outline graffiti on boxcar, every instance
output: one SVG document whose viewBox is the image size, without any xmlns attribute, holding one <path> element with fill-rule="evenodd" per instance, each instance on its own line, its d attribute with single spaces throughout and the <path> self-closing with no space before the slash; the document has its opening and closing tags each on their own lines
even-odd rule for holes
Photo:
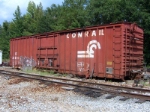
<svg viewBox="0 0 150 112">
<path fill-rule="evenodd" d="M 12 59 L 15 60 L 19 59 L 19 57 L 15 56 L 13 56 Z"/>
<path fill-rule="evenodd" d="M 17 52 L 12 53 L 14 54 L 12 57 L 12 64 L 13 68 L 17 63 L 19 64 L 18 60 L 21 59 L 17 56 Z"/>
<path fill-rule="evenodd" d="M 17 52 L 14 53 L 15 56 L 12 57 L 13 60 L 18 60 L 20 58 L 17 56 Z"/>
<path fill-rule="evenodd" d="M 87 51 L 77 51 L 77 57 L 80 58 L 94 58 L 94 50 L 92 49 L 101 49 L 101 47 L 100 43 L 96 40 L 92 40 L 88 43 L 87 47 Z"/>
<path fill-rule="evenodd" d="M 77 67 L 80 72 L 84 71 L 88 71 L 89 69 L 89 64 L 87 63 L 81 62 L 77 62 Z"/>
<path fill-rule="evenodd" d="M 104 35 L 104 30 L 103 29 L 99 29 L 98 33 L 96 30 L 94 30 L 91 32 L 91 36 L 89 31 L 81 32 L 68 33 L 66 34 L 66 38 L 71 38 L 69 37 L 74 38 L 78 38 L 76 37 L 81 38 L 84 36 L 85 37 L 93 36 L 92 37 L 96 36 L 95 37 L 98 35 L 101 36 L 99 35 Z"/>
<path fill-rule="evenodd" d="M 23 70 L 27 69 L 31 69 L 36 66 L 36 61 L 32 58 L 20 56 L 20 63 L 22 67 Z"/>
</svg>

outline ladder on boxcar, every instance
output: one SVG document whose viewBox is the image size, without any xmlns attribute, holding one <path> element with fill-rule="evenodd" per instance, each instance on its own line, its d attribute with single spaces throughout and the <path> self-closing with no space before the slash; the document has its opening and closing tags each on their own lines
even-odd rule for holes
<svg viewBox="0 0 150 112">
<path fill-rule="evenodd" d="M 134 30 L 135 24 L 132 24 L 130 28 L 126 28 L 125 33 L 126 31 L 125 40 L 126 40 L 125 43 L 126 43 L 125 50 L 126 51 L 124 55 L 125 59 L 124 61 L 125 67 L 124 73 L 132 79 L 133 79 L 138 75 L 141 73 L 143 66 L 143 52 L 142 54 L 143 48 L 143 38 L 142 40 L 143 33 L 142 35 L 139 31 L 138 33 L 135 29 Z"/>
<path fill-rule="evenodd" d="M 122 49 L 121 51 L 122 45 L 122 37 L 121 39 L 122 35 L 122 30 L 121 26 L 114 26 L 113 29 L 114 34 L 113 37 L 113 51 L 112 49 L 113 53 L 113 77 L 116 78 L 120 79 L 124 77 L 120 75 L 121 73 L 121 61 L 122 57 L 121 59 L 122 55 L 121 56 L 122 52 L 121 54 Z"/>
</svg>

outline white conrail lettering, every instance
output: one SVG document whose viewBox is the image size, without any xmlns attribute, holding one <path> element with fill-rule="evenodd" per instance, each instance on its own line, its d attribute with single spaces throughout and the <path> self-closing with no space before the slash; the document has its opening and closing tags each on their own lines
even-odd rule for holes
<svg viewBox="0 0 150 112">
<path fill-rule="evenodd" d="M 90 37 L 95 37 L 99 35 L 99 36 L 103 36 L 104 34 L 104 30 L 103 29 L 99 29 L 99 30 L 96 31 L 96 30 L 89 31 L 81 32 L 68 33 L 66 34 L 66 38 L 78 38 L 87 37 L 92 36 Z"/>
<path fill-rule="evenodd" d="M 93 29 L 92 36 L 96 36 L 96 31 L 94 30 Z"/>
<path fill-rule="evenodd" d="M 82 37 L 82 32 L 78 32 L 78 36 L 79 38 Z"/>
<path fill-rule="evenodd" d="M 100 43 L 96 40 L 92 40 L 88 43 L 87 47 L 87 51 L 77 51 L 77 57 L 80 58 L 94 58 L 94 52 L 93 48 L 96 49 L 101 49 L 101 47 Z"/>
</svg>

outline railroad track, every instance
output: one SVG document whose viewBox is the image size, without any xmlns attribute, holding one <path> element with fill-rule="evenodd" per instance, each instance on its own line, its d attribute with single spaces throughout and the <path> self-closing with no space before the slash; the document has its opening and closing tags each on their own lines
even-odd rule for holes
<svg viewBox="0 0 150 112">
<path fill-rule="evenodd" d="M 150 90 L 146 89 L 131 87 L 127 87 L 119 86 L 104 84 L 90 82 L 81 80 L 69 79 L 57 77 L 43 76 L 21 72 L 8 70 L 4 70 L 0 69 L 0 74 L 6 74 L 4 75 L 19 77 L 28 79 L 37 80 L 41 81 L 41 82 L 49 84 L 54 83 L 60 84 L 66 86 L 73 87 L 72 90 L 76 92 L 79 92 L 83 94 L 87 95 L 91 97 L 98 97 L 104 94 L 111 94 L 105 98 L 108 98 L 106 99 L 112 98 L 118 96 L 123 96 L 123 98 L 119 100 L 123 100 L 124 101 L 130 98 L 136 98 L 140 100 L 136 102 L 139 103 L 141 103 L 146 101 L 150 101 Z"/>
</svg>

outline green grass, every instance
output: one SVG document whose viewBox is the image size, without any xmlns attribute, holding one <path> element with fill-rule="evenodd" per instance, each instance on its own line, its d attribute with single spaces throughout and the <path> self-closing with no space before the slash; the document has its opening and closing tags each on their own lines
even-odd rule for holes
<svg viewBox="0 0 150 112">
<path fill-rule="evenodd" d="M 53 70 L 45 70 L 41 71 L 34 69 L 32 70 L 27 70 L 26 73 L 32 73 L 44 76 L 53 75 L 55 75 Z"/>
<path fill-rule="evenodd" d="M 53 76 L 57 77 L 61 76 L 62 77 L 66 77 L 68 75 L 65 73 L 61 74 L 57 73 L 56 74 L 54 70 L 42 70 L 34 69 L 32 70 L 28 70 L 24 72 L 28 73 L 32 73 L 37 74 L 43 76 Z"/>
<path fill-rule="evenodd" d="M 140 80 L 139 84 L 145 86 L 143 87 L 148 86 L 146 87 L 150 86 L 149 81 L 150 80 Z"/>
<path fill-rule="evenodd" d="M 57 73 L 56 74 L 54 70 L 42 70 L 35 69 L 31 70 L 27 70 L 24 72 L 30 74 L 31 73 L 43 76 L 52 76 L 57 77 L 61 76 L 62 77 L 66 77 L 68 75 L 65 73 L 61 74 Z"/>
<path fill-rule="evenodd" d="M 64 74 L 61 75 L 65 77 L 68 75 L 64 73 Z"/>
<path fill-rule="evenodd" d="M 150 86 L 149 81 L 144 82 L 146 81 L 144 81 L 143 85 L 146 86 Z"/>
<path fill-rule="evenodd" d="M 145 83 L 144 86 L 150 86 L 150 84 Z"/>
<path fill-rule="evenodd" d="M 2 59 L 3 62 L 9 62 L 11 60 L 7 59 Z"/>
</svg>

